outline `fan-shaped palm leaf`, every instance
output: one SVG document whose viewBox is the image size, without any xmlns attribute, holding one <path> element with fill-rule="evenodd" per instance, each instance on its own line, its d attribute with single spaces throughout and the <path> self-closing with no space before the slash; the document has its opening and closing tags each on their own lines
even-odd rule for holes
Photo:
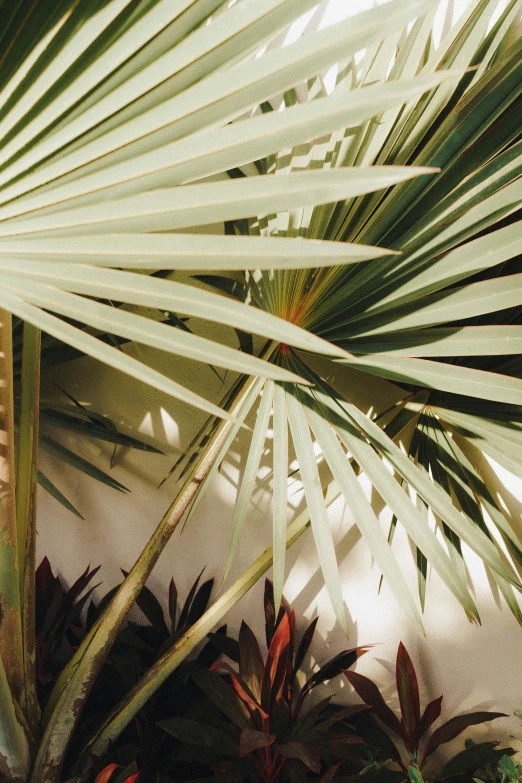
<svg viewBox="0 0 522 783">
<path fill-rule="evenodd" d="M 506 517 L 475 466 L 463 455 L 462 438 L 521 476 L 517 450 L 522 390 L 519 343 L 520 315 L 518 256 L 522 250 L 522 234 L 517 212 L 522 203 L 522 144 L 517 116 L 520 106 L 522 41 L 505 50 L 499 43 L 520 7 L 511 2 L 487 32 L 495 2 L 472 2 L 451 33 L 433 51 L 429 25 L 419 21 L 391 54 L 371 47 L 362 67 L 341 69 L 334 95 L 365 93 L 365 83 L 388 74 L 388 85 L 408 72 L 424 76 L 443 66 L 475 66 L 460 81 L 446 82 L 404 108 L 384 110 L 379 118 L 266 159 L 257 169 L 294 177 L 297 169 L 341 170 L 348 164 L 420 165 L 440 167 L 441 172 L 371 194 L 320 207 L 266 215 L 231 225 L 237 233 L 378 244 L 401 253 L 362 264 L 308 270 L 247 273 L 237 291 L 247 292 L 258 307 L 304 327 L 352 354 L 332 361 L 395 381 L 400 402 L 387 415 L 384 429 L 327 385 L 304 356 L 282 344 L 270 358 L 312 382 L 309 390 L 286 387 L 286 394 L 274 397 L 274 422 L 286 415 L 284 396 L 294 413 L 293 438 L 310 515 L 321 517 L 319 491 L 308 468 L 316 458 L 310 444 L 305 455 L 302 434 L 309 425 L 353 516 L 402 606 L 419 626 L 420 622 L 379 525 L 353 487 L 350 457 L 367 476 L 417 547 L 421 604 L 424 600 L 427 563 L 431 564 L 464 607 L 470 619 L 478 619 L 463 570 L 461 539 L 487 563 L 517 620 L 522 618 L 511 584 L 520 589 L 522 531 Z M 338 590 L 330 586 L 334 563 L 322 567 L 329 579 L 331 599 L 342 622 Z M 279 500 L 274 505 L 274 524 L 279 540 L 286 521 Z M 429 520 L 429 508 L 443 527 L 443 543 L 436 537 Z M 320 84 L 308 84 L 312 106 L 322 101 Z M 237 506 L 234 531 L 242 527 L 246 508 Z M 323 524 L 317 548 L 326 547 L 330 534 Z M 283 555 L 280 545 L 275 551 L 280 573 Z M 408 458 L 394 441 L 402 440 Z M 303 408 L 297 429 L 297 405 Z"/>
<path fill-rule="evenodd" d="M 240 181 L 186 184 L 342 126 L 353 116 L 357 121 L 371 117 L 385 104 L 396 107 L 439 82 L 434 76 L 391 87 L 384 96 L 372 87 L 346 104 L 335 97 L 323 101 L 309 113 L 298 107 L 287 115 L 255 116 L 233 126 L 225 124 L 271 96 L 337 61 L 340 51 L 350 52 L 380 40 L 390 24 L 398 30 L 427 3 L 395 1 L 393 14 L 363 14 L 357 21 L 322 31 L 285 48 L 282 60 L 276 52 L 252 60 L 247 56 L 314 4 L 314 0 L 269 0 L 260 7 L 240 2 L 228 7 L 218 0 L 136 2 L 117 0 L 100 4 L 85 2 L 63 4 L 59 13 L 48 2 L 52 23 L 37 33 L 28 10 L 20 31 L 9 28 L 19 44 L 6 47 L 0 97 L 0 306 L 67 344 L 210 413 L 227 417 L 207 400 L 71 323 L 80 320 L 94 329 L 233 370 L 291 381 L 286 370 L 194 334 L 182 333 L 109 304 L 113 301 L 154 307 L 209 319 L 322 354 L 342 356 L 344 351 L 270 314 L 176 281 L 139 276 L 132 269 L 249 268 L 324 264 L 353 263 L 388 252 L 371 248 L 285 241 L 157 233 L 251 215 L 268 207 L 304 206 L 364 194 L 420 174 L 423 170 L 390 167 L 301 173 L 289 180 L 272 177 L 248 183 Z M 27 44 L 32 30 L 34 48 L 21 63 L 18 46 Z M 221 10 L 209 26 L 202 24 L 217 10 Z"/>
</svg>

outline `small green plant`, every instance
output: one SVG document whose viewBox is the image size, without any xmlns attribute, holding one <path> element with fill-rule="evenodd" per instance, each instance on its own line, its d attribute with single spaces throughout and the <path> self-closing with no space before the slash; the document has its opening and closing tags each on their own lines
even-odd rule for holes
<svg viewBox="0 0 522 783">
<path fill-rule="evenodd" d="M 484 783 L 484 781 L 494 781 L 494 783 L 520 783 L 522 780 L 522 768 L 509 754 L 503 754 L 496 765 L 491 765 L 480 773 L 480 777 L 474 777 L 474 783 Z"/>
<path fill-rule="evenodd" d="M 522 779 L 522 769 L 509 755 L 503 755 L 500 760 L 498 767 L 502 777 L 502 783 L 510 782 L 508 783 L 519 783 Z"/>
</svg>

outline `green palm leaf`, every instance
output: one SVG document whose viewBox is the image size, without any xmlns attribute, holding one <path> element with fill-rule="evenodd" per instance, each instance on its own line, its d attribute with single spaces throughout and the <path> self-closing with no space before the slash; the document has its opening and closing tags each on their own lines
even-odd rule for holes
<svg viewBox="0 0 522 783">
<path fill-rule="evenodd" d="M 516 16 L 516 5 L 510 2 L 491 28 L 492 3 L 484 0 L 471 5 L 446 37 L 423 59 L 431 29 L 431 14 L 420 18 L 398 47 L 391 31 L 389 49 L 358 67 L 340 68 L 333 96 L 363 94 L 376 79 L 398 86 L 417 72 L 425 76 L 445 68 L 476 68 L 455 81 L 449 79 L 401 107 L 383 106 L 377 122 L 367 118 L 346 129 L 256 161 L 257 170 L 293 178 L 309 169 L 340 172 L 360 167 L 403 164 L 441 167 L 440 174 L 418 177 L 378 191 L 311 208 L 304 203 L 282 215 L 275 207 L 248 219 L 227 224 L 236 234 L 257 237 L 336 241 L 351 246 L 363 242 L 401 253 L 343 266 L 245 273 L 241 288 L 257 307 L 293 322 L 347 350 L 352 356 L 336 359 L 322 372 L 334 378 L 341 365 L 394 381 L 400 405 L 383 414 L 384 428 L 351 402 L 341 398 L 314 369 L 313 361 L 284 343 L 270 359 L 312 383 L 290 392 L 291 433 L 301 470 L 310 470 L 313 449 L 305 436 L 309 422 L 321 453 L 343 493 L 385 576 L 409 616 L 419 625 L 418 614 L 384 536 L 362 498 L 354 495 L 352 466 L 366 474 L 416 546 L 421 604 L 424 608 L 428 563 L 433 566 L 473 620 L 479 616 L 470 594 L 460 542 L 462 538 L 488 565 L 512 613 L 521 620 L 513 590 L 521 590 L 518 568 L 520 541 L 475 467 L 466 467 L 457 440 L 462 438 L 522 476 L 515 446 L 519 439 L 521 394 L 519 265 L 522 147 L 516 116 L 521 97 L 521 42 L 502 48 L 503 35 Z M 302 482 L 316 520 L 324 519 L 315 479 L 311 473 Z M 280 479 L 273 475 L 278 498 L 273 510 L 275 541 L 281 536 L 282 505 Z M 310 80 L 308 98 L 313 108 L 327 100 L 321 86 Z M 430 511 L 441 521 L 447 553 L 430 527 Z M 484 520 L 486 514 L 506 546 L 499 548 Z M 282 114 L 289 114 L 300 106 L 294 92 Z M 244 166 L 242 183 L 258 182 Z M 338 587 L 329 589 L 340 615 Z M 323 574 L 335 573 L 323 554 Z M 274 470 L 281 471 L 281 457 L 274 457 Z M 326 546 L 323 522 L 319 546 Z M 278 401 L 280 421 L 287 414 Z M 473 475 L 472 495 L 465 489 Z"/>
<path fill-rule="evenodd" d="M 20 60 L 13 47 L 6 49 L 0 97 L 0 245 L 1 306 L 69 345 L 211 414 L 225 416 L 214 404 L 68 322 L 72 318 L 99 332 L 151 345 L 234 371 L 289 381 L 288 372 L 239 351 L 164 326 L 135 314 L 91 300 L 99 298 L 216 320 L 239 329 L 319 353 L 343 356 L 343 350 L 272 314 L 175 281 L 137 275 L 135 270 L 297 267 L 335 264 L 356 263 L 390 252 L 379 248 L 339 246 L 322 242 L 270 242 L 225 236 L 216 238 L 156 233 L 249 216 L 270 208 L 304 207 L 368 193 L 427 172 L 424 168 L 391 167 L 297 173 L 291 181 L 273 176 L 255 180 L 187 184 L 341 127 L 351 118 L 362 122 L 387 106 L 399 106 L 456 74 L 432 74 L 385 86 L 385 94 L 372 87 L 343 101 L 335 95 L 316 103 L 311 112 L 297 105 L 292 113 L 252 116 L 233 128 L 228 122 L 257 107 L 258 103 L 335 63 L 339 55 L 376 42 L 391 28 L 399 30 L 428 3 L 397 0 L 384 16 L 370 12 L 285 48 L 282 61 L 274 51 L 254 60 L 248 56 L 315 3 L 311 0 L 269 0 L 260 7 L 239 3 L 227 8 L 218 0 L 186 0 L 174 6 L 165 0 L 135 6 L 128 0 L 112 0 L 95 7 L 86 1 L 53 9 L 39 39 L 29 13 L 19 42 L 27 58 Z M 129 272 L 99 268 L 125 266 Z M 219 7 L 223 12 L 204 24 Z"/>
</svg>

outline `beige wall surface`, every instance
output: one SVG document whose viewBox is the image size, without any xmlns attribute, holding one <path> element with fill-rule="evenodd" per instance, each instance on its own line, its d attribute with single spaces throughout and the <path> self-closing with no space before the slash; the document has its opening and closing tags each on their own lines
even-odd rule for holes
<svg viewBox="0 0 522 783">
<path fill-rule="evenodd" d="M 444 693 L 443 713 L 446 717 L 476 709 L 494 709 L 511 714 L 511 718 L 468 731 L 469 736 L 509 741 L 512 733 L 522 738 L 522 728 L 511 712 L 522 705 L 522 630 L 491 588 L 485 568 L 470 552 L 466 553 L 473 593 L 481 614 L 482 626 L 471 626 L 459 605 L 434 573 L 430 573 L 425 614 L 426 639 L 411 626 L 385 585 L 378 596 L 379 573 L 356 526 L 339 500 L 331 512 L 349 621 L 349 640 L 336 623 L 326 596 L 310 530 L 289 551 L 285 596 L 294 605 L 301 627 L 318 612 L 320 619 L 312 657 L 319 663 L 342 649 L 360 644 L 376 645 L 357 665 L 357 670 L 375 679 L 394 704 L 393 663 L 399 641 L 404 641 L 418 669 L 425 701 Z M 38 553 L 49 556 L 55 569 L 69 584 L 88 564 L 101 565 L 99 597 L 121 579 L 120 567 L 128 570 L 176 492 L 171 480 L 156 488 L 203 421 L 202 415 L 90 359 L 78 359 L 63 367 L 45 371 L 43 388 L 44 396 L 65 403 L 57 384 L 93 409 L 109 416 L 124 432 L 136 435 L 166 451 L 164 456 L 119 448 L 112 475 L 132 490 L 127 494 L 116 492 L 44 456 L 41 467 L 81 511 L 86 520 L 80 521 L 40 490 Z M 236 439 L 228 458 L 183 533 L 176 530 L 148 583 L 165 604 L 168 581 L 174 576 L 182 597 L 203 566 L 206 577 L 215 576 L 217 593 L 222 579 L 238 478 L 245 459 L 248 432 Z M 230 583 L 271 541 L 269 459 L 263 459 L 260 486 L 254 494 L 238 556 L 226 584 Z M 181 380 L 211 398 L 219 397 L 220 383 L 210 368 L 148 350 L 142 358 L 164 371 L 175 370 Z M 227 617 L 230 630 L 237 632 L 242 617 L 262 633 L 262 583 L 257 584 Z M 111 447 L 63 433 L 58 436 L 63 444 L 108 471 Z M 521 482 L 497 468 L 502 499 L 514 517 L 520 520 L 522 489 Z M 405 568 L 413 591 L 416 577 L 408 541 L 399 528 L 393 547 Z M 373 378 L 372 387 L 376 405 L 383 408 L 394 399 L 394 389 L 388 382 Z M 339 678 L 327 687 L 344 701 L 359 701 L 349 686 Z M 343 382 L 356 402 L 365 378 L 354 371 Z M 297 480 L 289 485 L 289 515 L 303 507 Z M 382 523 L 386 530 L 390 518 L 382 513 Z M 462 739 L 446 750 L 461 749 Z M 137 346 L 126 350 L 140 352 Z"/>
</svg>

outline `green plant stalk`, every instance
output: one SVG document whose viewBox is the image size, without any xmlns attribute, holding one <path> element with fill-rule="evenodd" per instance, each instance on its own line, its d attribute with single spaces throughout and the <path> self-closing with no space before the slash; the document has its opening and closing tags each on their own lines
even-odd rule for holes
<svg viewBox="0 0 522 783">
<path fill-rule="evenodd" d="M 14 702 L 3 663 L 0 656 L 0 703 L 1 707 L 0 720 L 0 779 L 11 781 L 15 783 L 25 783 L 29 769 L 30 759 L 30 753 L 28 739 L 19 717 L 19 710 Z"/>
<path fill-rule="evenodd" d="M 109 746 L 120 734 L 155 692 L 227 613 L 269 569 L 273 561 L 273 547 L 269 546 L 215 602 L 205 613 L 151 668 L 129 693 L 123 702 L 118 705 L 96 734 L 87 747 L 82 758 L 84 765 L 80 772 L 80 779 L 84 781 L 88 772 L 89 756 L 102 756 Z M 287 549 L 301 536 L 310 525 L 309 511 L 305 510 L 287 527 L 286 544 Z M 340 493 L 334 481 L 328 488 L 325 501 L 327 506 L 331 505 Z"/>
<path fill-rule="evenodd" d="M 18 436 L 18 451 L 16 485 L 16 512 L 18 539 L 19 572 L 21 580 L 23 653 L 24 667 L 24 687 L 23 708 L 33 734 L 37 734 L 40 714 L 36 688 L 35 592 L 36 550 L 36 511 L 38 476 L 38 457 L 41 335 L 40 330 L 24 322 L 21 376 L 21 394 Z"/>
<path fill-rule="evenodd" d="M 4 310 L 0 310 L 0 438 L 2 445 L 2 452 L 0 457 L 0 654 L 8 683 L 14 699 L 21 703 L 24 690 L 24 679 L 20 582 L 15 492 L 14 451 L 14 411 L 13 388 L 12 337 L 12 324 L 11 315 Z M 0 727 L 4 724 L 0 715 Z"/>
<path fill-rule="evenodd" d="M 163 517 L 129 574 L 97 623 L 80 646 L 70 662 L 60 675 L 54 688 L 43 716 L 44 733 L 39 748 L 32 775 L 32 783 L 58 783 L 65 753 L 84 704 L 123 623 L 128 613 L 178 524 L 194 499 L 201 483 L 212 466 L 221 445 L 234 421 L 220 421 L 177 496 Z M 235 399 L 231 412 L 232 417 L 256 379 L 247 376 Z"/>
</svg>

